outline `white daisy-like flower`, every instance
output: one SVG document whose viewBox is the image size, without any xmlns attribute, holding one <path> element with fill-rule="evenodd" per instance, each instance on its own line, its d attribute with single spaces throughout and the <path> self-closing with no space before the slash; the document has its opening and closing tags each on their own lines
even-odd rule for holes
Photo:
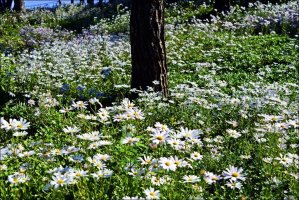
<svg viewBox="0 0 299 200">
<path fill-rule="evenodd" d="M 177 167 L 173 160 L 168 158 L 163 157 L 159 159 L 159 163 L 160 167 L 168 171 L 171 170 L 171 171 L 175 171 Z"/>
<path fill-rule="evenodd" d="M 0 171 L 6 171 L 7 169 L 7 165 L 3 164 L 1 165 L 0 166 Z"/>
<path fill-rule="evenodd" d="M 13 174 L 8 176 L 8 182 L 9 182 L 14 185 L 16 185 L 20 183 L 23 183 L 29 180 L 28 176 L 27 176 L 23 173 L 22 173 L 17 172 Z"/>
<path fill-rule="evenodd" d="M 78 102 L 73 102 L 72 107 L 79 110 L 85 109 L 88 107 L 85 107 L 89 104 L 87 102 L 81 101 L 76 101 Z"/>
<path fill-rule="evenodd" d="M 146 189 L 144 192 L 146 196 L 145 198 L 148 199 L 159 199 L 160 197 L 160 191 L 158 190 L 154 190 L 156 189 L 149 187 L 151 188 Z"/>
<path fill-rule="evenodd" d="M 154 144 L 165 144 L 163 143 L 167 142 L 168 138 L 169 138 L 169 134 L 166 132 L 155 131 L 155 133 L 154 131 L 151 135 L 150 133 L 151 137 L 152 135 L 151 139 Z"/>
<path fill-rule="evenodd" d="M 138 160 L 141 161 L 141 165 L 151 165 L 152 163 L 152 157 L 148 156 L 142 156 L 144 157 L 139 157 Z"/>
<path fill-rule="evenodd" d="M 227 133 L 229 137 L 235 138 L 235 139 L 240 137 L 242 135 L 240 133 L 235 130 L 231 129 L 227 129 L 226 132 Z"/>
<path fill-rule="evenodd" d="M 229 166 L 223 173 L 222 175 L 224 179 L 229 179 L 233 181 L 242 180 L 240 181 L 245 181 L 246 178 L 244 174 L 242 174 L 243 170 L 242 168 L 238 168 L 233 166 Z"/>
<path fill-rule="evenodd" d="M 85 140 L 94 141 L 99 140 L 102 135 L 97 131 L 92 131 L 94 132 L 86 133 L 81 135 L 77 135 L 77 138 Z"/>
<path fill-rule="evenodd" d="M 107 154 L 101 154 L 99 153 L 95 155 L 94 154 L 93 158 L 99 160 L 106 162 L 107 161 L 111 159 L 111 156 Z"/>
<path fill-rule="evenodd" d="M 19 121 L 17 120 L 13 120 L 13 125 L 15 130 L 27 130 L 29 128 L 30 124 L 30 122 L 26 122 L 28 121 L 22 118 L 21 117 Z"/>
<path fill-rule="evenodd" d="M 170 130 L 166 124 L 161 124 L 160 122 L 156 122 L 154 126 L 157 130 L 167 132 L 171 131 Z"/>
<path fill-rule="evenodd" d="M 193 160 L 202 160 L 203 158 L 203 156 L 198 152 L 193 152 L 192 154 L 191 152 L 190 158 Z"/>
<path fill-rule="evenodd" d="M 133 197 L 126 196 L 121 199 L 123 200 L 140 200 L 143 199 L 137 196 Z"/>
<path fill-rule="evenodd" d="M 69 184 L 71 181 L 72 180 L 68 177 L 60 173 L 55 173 L 52 177 L 52 182 L 51 180 L 50 185 L 54 186 L 55 190 L 56 189 L 65 185 Z"/>
<path fill-rule="evenodd" d="M 69 133 L 73 134 L 74 133 L 78 133 L 80 130 L 78 127 L 74 126 L 71 127 L 69 126 L 65 128 L 63 128 L 63 130 L 65 133 Z"/>
<path fill-rule="evenodd" d="M 204 174 L 204 178 L 205 182 L 209 184 L 209 185 L 215 183 L 219 180 L 221 179 L 220 176 L 217 175 L 211 172 L 205 172 Z"/>
<path fill-rule="evenodd" d="M 278 160 L 280 164 L 284 165 L 282 166 L 288 167 L 293 164 L 293 158 L 292 158 L 287 155 L 280 154 L 280 157 L 276 157 L 275 160 Z"/>
<path fill-rule="evenodd" d="M 187 183 L 195 183 L 200 181 L 199 177 L 195 175 L 185 175 L 183 178 L 184 181 L 182 182 Z"/>
<path fill-rule="evenodd" d="M 185 142 L 180 140 L 181 139 L 172 138 L 174 139 L 169 139 L 167 142 L 172 148 L 176 150 L 180 150 L 185 144 Z"/>
<path fill-rule="evenodd" d="M 16 131 L 18 132 L 14 132 L 13 135 L 13 136 L 17 137 L 21 137 L 26 135 L 29 133 L 25 131 Z"/>
<path fill-rule="evenodd" d="M 140 139 L 135 137 L 127 136 L 129 137 L 127 137 L 123 139 L 122 139 L 121 143 L 123 144 L 127 144 L 131 146 L 135 145 Z"/>
<path fill-rule="evenodd" d="M 93 105 L 98 104 L 101 106 L 102 106 L 102 105 L 97 98 L 94 97 L 94 98 L 89 99 L 89 103 Z"/>
<path fill-rule="evenodd" d="M 235 181 L 234 181 L 230 179 L 229 182 L 228 181 L 225 185 L 234 190 L 235 189 L 241 189 L 242 185 L 242 183 Z"/>
<path fill-rule="evenodd" d="M 109 117 L 110 119 L 109 112 L 108 110 L 104 108 L 100 108 L 97 114 L 98 115 L 100 119 L 98 119 L 102 122 L 104 122 L 108 121 Z"/>
<path fill-rule="evenodd" d="M 77 169 L 75 170 L 73 170 L 70 174 L 71 177 L 74 178 L 78 179 L 84 177 L 88 176 L 88 172 L 83 170 Z"/>
<path fill-rule="evenodd" d="M 13 119 L 9 119 L 9 121 L 6 121 L 3 117 L 1 118 L 0 119 L 0 125 L 1 129 L 5 129 L 7 131 L 11 130 L 12 128 L 13 130 Z"/>
</svg>

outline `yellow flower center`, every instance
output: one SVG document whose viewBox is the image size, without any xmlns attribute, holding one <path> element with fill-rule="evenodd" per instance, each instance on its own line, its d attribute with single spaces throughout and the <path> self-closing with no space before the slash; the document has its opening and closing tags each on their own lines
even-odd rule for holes
<svg viewBox="0 0 299 200">
<path fill-rule="evenodd" d="M 64 182 L 64 180 L 60 179 L 56 182 L 59 184 L 63 184 Z"/>
<path fill-rule="evenodd" d="M 22 124 L 18 124 L 17 127 L 18 128 L 20 129 L 24 127 L 23 126 Z"/>
<path fill-rule="evenodd" d="M 171 165 L 170 162 L 166 161 L 168 162 L 165 162 L 166 167 L 167 166 L 170 166 Z"/>
<path fill-rule="evenodd" d="M 147 163 L 145 164 L 150 164 L 151 162 L 149 159 L 144 161 Z"/>
<path fill-rule="evenodd" d="M 165 138 L 162 136 L 157 136 L 157 139 L 161 141 Z"/>
<path fill-rule="evenodd" d="M 16 176 L 14 179 L 13 177 L 13 182 L 16 183 L 20 182 L 19 181 L 19 180 Z"/>
<path fill-rule="evenodd" d="M 240 175 L 236 172 L 233 172 L 232 175 L 232 177 L 238 177 Z"/>
<path fill-rule="evenodd" d="M 155 196 L 155 192 L 150 192 L 150 194 L 149 192 L 150 196 L 153 196 L 151 197 Z"/>
<path fill-rule="evenodd" d="M 76 175 L 78 177 L 82 176 L 81 175 L 81 173 L 77 172 Z"/>
</svg>

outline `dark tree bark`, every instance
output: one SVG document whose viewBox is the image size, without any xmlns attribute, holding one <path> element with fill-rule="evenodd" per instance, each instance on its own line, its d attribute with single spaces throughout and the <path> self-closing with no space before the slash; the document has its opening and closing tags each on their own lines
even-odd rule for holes
<svg viewBox="0 0 299 200">
<path fill-rule="evenodd" d="M 0 12 L 7 10 L 10 10 L 12 5 L 12 0 L 0 0 Z"/>
<path fill-rule="evenodd" d="M 215 0 L 214 8 L 217 9 L 217 12 L 228 12 L 230 8 L 230 0 Z"/>
<path fill-rule="evenodd" d="M 167 96 L 167 73 L 166 56 L 165 45 L 164 22 L 164 9 L 163 0 L 133 0 L 132 3 L 130 23 L 131 55 L 132 53 L 132 74 L 131 87 L 137 89 L 146 90 L 148 85 L 149 86 L 153 87 L 155 91 L 162 91 L 163 96 Z M 153 84 L 153 81 L 159 81 L 159 84 Z"/>
<path fill-rule="evenodd" d="M 71 0 L 71 4 L 74 4 L 74 0 Z"/>
<path fill-rule="evenodd" d="M 17 11 L 18 12 L 25 12 L 26 11 L 25 7 L 24 0 L 14 0 L 14 5 L 13 10 Z"/>
</svg>

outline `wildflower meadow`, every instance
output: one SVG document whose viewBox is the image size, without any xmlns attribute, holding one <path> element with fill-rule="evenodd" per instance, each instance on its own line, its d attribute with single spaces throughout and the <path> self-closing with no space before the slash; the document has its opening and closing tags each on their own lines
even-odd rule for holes
<svg viewBox="0 0 299 200">
<path fill-rule="evenodd" d="M 29 199 L 98 199 L 181 199 L 240 199 L 294 200 L 299 198 L 299 82 L 299 1 L 290 1 L 281 4 L 250 3 L 249 8 L 234 6 L 227 12 L 200 18 L 214 8 L 204 3 L 196 7 L 191 3 L 183 7 L 175 4 L 166 8 L 165 26 L 169 87 L 169 96 L 165 98 L 150 87 L 145 92 L 130 88 L 131 62 L 129 28 L 129 9 L 121 8 L 112 16 L 106 17 L 101 9 L 93 8 L 87 9 L 83 6 L 67 5 L 53 9 L 34 9 L 22 14 L 4 13 L 0 16 L 0 200 Z M 133 100 L 129 98 L 132 91 L 139 96 Z"/>
</svg>

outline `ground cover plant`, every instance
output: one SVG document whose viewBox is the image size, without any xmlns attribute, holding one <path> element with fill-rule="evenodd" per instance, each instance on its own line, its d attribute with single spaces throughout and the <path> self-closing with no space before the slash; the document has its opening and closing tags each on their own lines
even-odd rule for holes
<svg viewBox="0 0 299 200">
<path fill-rule="evenodd" d="M 169 74 L 170 96 L 165 98 L 149 89 L 145 92 L 135 90 L 140 96 L 133 101 L 126 98 L 130 92 L 130 48 L 128 32 L 129 15 L 126 10 L 111 18 L 103 18 L 101 12 L 80 7 L 70 6 L 53 11 L 37 10 L 15 17 L 5 13 L 0 19 L 2 36 L 12 42 L 0 40 L 3 48 L 0 55 L 0 199 L 297 199 L 299 193 L 298 154 L 299 126 L 298 107 L 299 103 L 298 64 L 299 52 L 298 31 L 298 4 L 295 0 L 287 3 L 278 5 L 255 3 L 245 10 L 236 6 L 228 13 L 204 19 L 200 18 L 212 9 L 207 4 L 196 9 L 192 6 L 184 8 L 174 6 L 168 9 L 166 21 L 166 37 Z M 93 23 L 79 31 L 68 19 L 76 20 L 76 16 L 84 21 L 84 16 L 95 16 Z M 10 25 L 9 20 L 15 20 L 15 25 Z M 11 37 L 8 33 L 13 30 Z"/>
</svg>

